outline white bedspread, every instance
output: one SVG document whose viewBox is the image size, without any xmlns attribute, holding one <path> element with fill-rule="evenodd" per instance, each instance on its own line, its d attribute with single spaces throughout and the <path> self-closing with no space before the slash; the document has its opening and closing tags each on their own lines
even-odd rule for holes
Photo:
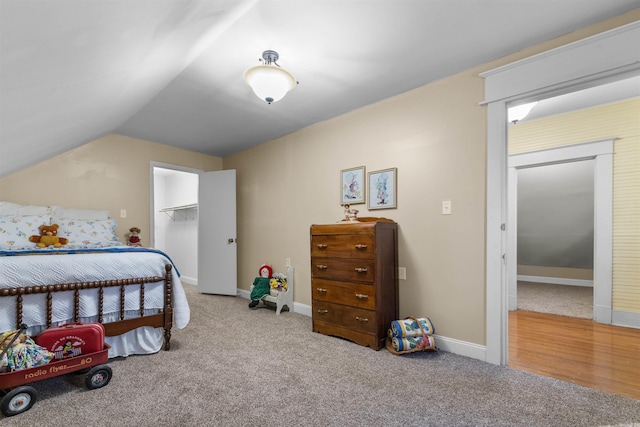
<svg viewBox="0 0 640 427">
<path fill-rule="evenodd" d="M 100 252 L 70 254 L 42 255 L 0 256 L 0 288 L 80 282 L 159 276 L 165 277 L 165 265 L 171 261 L 161 253 L 153 252 Z M 107 342 L 112 346 L 108 357 L 125 356 L 132 354 L 145 354 L 159 351 L 163 343 L 163 328 L 142 327 L 117 337 L 108 337 Z M 38 334 L 46 323 L 46 294 L 23 296 L 23 320 L 29 327 L 28 334 Z M 177 270 L 172 268 L 174 326 L 182 330 L 190 321 L 190 309 Z M 73 317 L 73 291 L 53 293 L 53 323 L 58 324 L 71 321 Z M 82 321 L 96 321 L 98 312 L 97 289 L 81 290 L 80 315 Z M 145 309 L 147 313 L 157 312 L 164 304 L 163 282 L 145 284 Z M 1 297 L 0 302 L 0 332 L 16 328 L 15 297 Z M 105 288 L 104 297 L 104 323 L 118 319 L 120 309 L 119 287 Z M 139 285 L 128 286 L 125 301 L 125 318 L 136 317 L 139 309 Z"/>
</svg>

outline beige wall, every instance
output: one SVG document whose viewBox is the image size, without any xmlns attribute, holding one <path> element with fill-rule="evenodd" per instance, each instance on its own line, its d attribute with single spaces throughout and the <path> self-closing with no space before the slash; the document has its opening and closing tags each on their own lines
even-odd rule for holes
<svg viewBox="0 0 640 427">
<path fill-rule="evenodd" d="M 399 223 L 399 264 L 407 269 L 407 281 L 400 281 L 400 316 L 430 316 L 439 335 L 485 345 L 485 189 L 486 109 L 478 105 L 484 97 L 484 81 L 477 75 L 481 72 L 640 19 L 640 10 L 570 34 L 496 61 L 363 108 L 224 159 L 224 168 L 238 170 L 238 210 L 239 288 L 248 289 L 261 262 L 271 262 L 276 271 L 284 271 L 285 258 L 289 257 L 296 268 L 295 302 L 311 305 L 309 231 L 310 224 L 335 222 L 343 215 L 339 202 L 339 173 L 341 169 L 365 165 L 368 171 L 392 167 L 398 167 L 398 209 L 366 211 L 365 205 L 355 205 L 361 216 L 385 216 Z M 441 216 L 442 200 L 452 200 L 452 216 Z"/>
<path fill-rule="evenodd" d="M 482 82 L 475 72 L 456 76 L 361 109 L 261 146 L 224 159 L 224 167 L 238 169 L 239 254 L 239 286 L 248 289 L 262 261 L 272 263 L 276 271 L 284 271 L 285 258 L 289 256 L 296 269 L 295 301 L 311 305 L 309 228 L 312 223 L 330 223 L 339 220 L 344 213 L 340 205 L 340 170 L 363 165 L 370 171 L 392 167 L 397 167 L 397 209 L 368 211 L 365 205 L 353 205 L 361 216 L 383 216 L 399 222 L 399 263 L 407 269 L 407 281 L 400 281 L 400 314 L 439 318 L 438 333 L 475 342 L 482 341 L 484 336 L 484 209 L 485 117 L 484 108 L 478 106 L 483 96 Z M 441 200 L 452 200 L 453 212 L 449 217 L 441 215 Z M 459 321 L 449 314 L 456 312 L 466 313 Z M 460 126 L 460 123 L 473 123 L 478 126 Z M 479 319 L 471 324 L 463 319 Z"/>
<path fill-rule="evenodd" d="M 221 169 L 222 159 L 147 141 L 112 134 L 0 179 L 0 200 L 23 204 L 56 205 L 72 208 L 97 209 L 109 209 L 111 216 L 118 221 L 117 235 L 122 241 L 126 241 L 126 234 L 131 226 L 137 226 L 143 230 L 141 234 L 144 246 L 149 244 L 150 211 L 150 162 L 160 162 L 209 171 Z M 120 209 L 127 209 L 127 218 L 120 219 Z"/>
<path fill-rule="evenodd" d="M 400 315 L 431 316 L 439 335 L 482 345 L 486 342 L 485 283 L 485 241 L 486 109 L 478 105 L 484 98 L 484 83 L 478 73 L 640 19 L 638 10 L 433 83 L 338 117 L 224 159 L 224 169 L 238 169 L 238 269 L 239 287 L 248 290 L 262 262 L 271 262 L 276 271 L 284 272 L 285 258 L 289 257 L 296 268 L 295 302 L 311 305 L 309 245 L 310 224 L 335 222 L 343 215 L 339 200 L 339 170 L 363 165 L 370 171 L 392 167 L 398 167 L 398 209 L 369 211 L 362 205 L 355 205 L 361 216 L 385 216 L 399 223 L 400 265 L 407 268 L 407 281 L 400 281 Z M 149 161 L 165 162 L 206 170 L 220 169 L 220 159 L 116 135 L 108 136 L 0 180 L 0 198 L 21 203 L 58 204 L 71 207 L 108 208 L 116 216 L 122 207 L 130 211 L 127 219 L 119 221 L 122 234 L 132 225 L 149 228 Z M 442 200 L 452 200 L 452 215 L 441 216 Z"/>
</svg>

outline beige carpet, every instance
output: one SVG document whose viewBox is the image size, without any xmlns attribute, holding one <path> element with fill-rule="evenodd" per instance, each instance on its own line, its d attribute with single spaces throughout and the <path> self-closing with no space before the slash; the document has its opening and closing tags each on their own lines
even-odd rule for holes
<svg viewBox="0 0 640 427">
<path fill-rule="evenodd" d="M 339 339 L 313 333 L 310 318 L 298 313 L 285 312 L 276 317 L 274 309 L 261 305 L 256 309 L 248 309 L 248 299 L 198 294 L 195 286 L 185 285 L 192 312 L 191 321 L 185 329 L 173 331 L 171 350 L 145 356 L 134 356 L 112 360 L 113 378 L 106 387 L 88 391 L 83 384 L 83 376 L 68 375 L 32 383 L 38 394 L 38 400 L 31 410 L 11 418 L 0 417 L 1 427 L 61 426 L 70 427 L 145 427 L 276 426 L 343 427 L 376 426 L 394 427 L 451 426 L 551 426 L 558 427 L 628 425 L 640 422 L 640 401 L 627 398 L 441 351 L 397 356 L 385 350 L 376 351 Z M 445 336 L 450 325 L 435 325 Z"/>
<path fill-rule="evenodd" d="M 562 315 L 573 317 L 593 319 L 593 287 L 587 287 L 527 282 L 519 281 L 517 286 L 517 306 L 518 310 L 530 311 Z"/>
</svg>

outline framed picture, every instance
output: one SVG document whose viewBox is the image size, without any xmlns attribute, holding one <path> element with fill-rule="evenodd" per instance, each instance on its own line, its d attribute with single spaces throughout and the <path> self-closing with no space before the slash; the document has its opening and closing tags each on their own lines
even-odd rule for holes
<svg viewBox="0 0 640 427">
<path fill-rule="evenodd" d="M 373 171 L 368 173 L 368 209 L 384 209 L 397 208 L 397 168 L 390 168 L 388 169 Z"/>
<path fill-rule="evenodd" d="M 341 170 L 340 175 L 340 188 L 341 196 L 340 203 L 341 205 L 350 204 L 360 204 L 365 203 L 365 189 L 364 185 L 365 173 L 365 166 L 361 166 L 349 169 Z"/>
</svg>

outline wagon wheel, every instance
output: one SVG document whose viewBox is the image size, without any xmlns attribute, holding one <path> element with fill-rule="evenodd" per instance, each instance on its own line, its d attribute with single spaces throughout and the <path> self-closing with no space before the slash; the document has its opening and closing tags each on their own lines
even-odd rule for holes
<svg viewBox="0 0 640 427">
<path fill-rule="evenodd" d="M 17 415 L 30 409 L 36 401 L 36 390 L 30 386 L 19 386 L 7 392 L 0 402 L 0 409 L 6 417 Z"/>
<path fill-rule="evenodd" d="M 95 389 L 100 388 L 108 384 L 112 376 L 112 370 L 109 366 L 105 365 L 99 365 L 90 369 L 88 373 L 85 378 L 85 384 L 88 389 Z"/>
</svg>

